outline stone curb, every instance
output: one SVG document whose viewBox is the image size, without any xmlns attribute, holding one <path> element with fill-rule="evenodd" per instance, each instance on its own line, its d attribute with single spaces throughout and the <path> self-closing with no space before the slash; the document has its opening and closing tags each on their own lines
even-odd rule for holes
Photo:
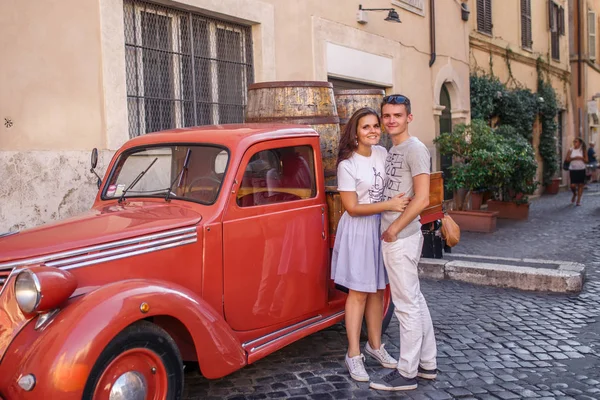
<svg viewBox="0 0 600 400">
<path fill-rule="evenodd" d="M 481 285 L 510 288 L 531 291 L 540 291 L 562 293 L 577 293 L 582 290 L 585 277 L 585 265 L 578 263 L 561 261 L 507 258 L 483 256 L 452 254 L 452 258 L 461 258 L 465 260 L 458 260 L 430 259 L 422 258 L 419 263 L 419 275 L 424 278 L 456 280 Z M 558 268 L 541 268 L 519 265 L 519 263 L 529 263 L 558 265 Z M 494 261 L 501 261 L 514 263 L 515 265 L 496 264 Z M 489 260 L 489 262 L 474 261 L 468 260 L 472 258 Z"/>
</svg>

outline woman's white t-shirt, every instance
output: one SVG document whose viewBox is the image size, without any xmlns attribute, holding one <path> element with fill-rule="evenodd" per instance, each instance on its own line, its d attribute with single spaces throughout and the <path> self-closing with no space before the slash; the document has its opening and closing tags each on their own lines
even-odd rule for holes
<svg viewBox="0 0 600 400">
<path fill-rule="evenodd" d="M 571 161 L 569 166 L 569 170 L 582 170 L 586 168 L 585 162 L 582 160 L 575 160 Z M 582 146 L 578 149 L 572 148 L 570 157 L 572 158 L 577 157 L 584 157 Z"/>
<path fill-rule="evenodd" d="M 371 146 L 372 151 L 371 156 L 367 157 L 361 155 L 354 152 L 350 157 L 339 164 L 337 169 L 338 191 L 353 191 L 357 193 L 358 201 L 359 204 L 368 204 L 382 201 L 385 181 L 385 162 L 387 155 L 387 150 L 381 146 Z"/>
</svg>

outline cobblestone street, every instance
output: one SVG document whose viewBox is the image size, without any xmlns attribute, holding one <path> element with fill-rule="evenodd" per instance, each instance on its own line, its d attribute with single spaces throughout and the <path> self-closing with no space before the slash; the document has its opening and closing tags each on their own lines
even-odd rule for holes
<svg viewBox="0 0 600 400">
<path fill-rule="evenodd" d="M 344 365 L 346 340 L 344 330 L 340 324 L 308 337 L 225 378 L 212 381 L 202 378 L 197 371 L 189 370 L 186 374 L 185 395 L 187 399 L 260 399 L 283 398 L 312 399 L 350 399 L 381 398 L 444 399 L 458 398 L 501 399 L 539 398 L 544 399 L 600 399 L 600 250 L 598 238 L 600 233 L 600 187 L 594 185 L 585 192 L 581 208 L 570 204 L 570 191 L 532 201 L 529 221 L 521 222 L 499 220 L 497 232 L 492 234 L 462 233 L 461 242 L 452 252 L 493 256 L 575 261 L 583 263 L 587 266 L 587 278 L 582 294 L 564 295 L 526 292 L 473 285 L 459 282 L 422 280 L 422 290 L 428 302 L 435 328 L 438 347 L 439 376 L 434 382 L 420 380 L 418 390 L 402 393 L 377 392 L 368 388 L 368 383 L 358 383 L 351 380 Z M 392 355 L 398 356 L 398 321 L 394 318 L 383 339 Z M 372 376 L 385 373 L 372 358 L 367 358 L 368 371 Z"/>
</svg>

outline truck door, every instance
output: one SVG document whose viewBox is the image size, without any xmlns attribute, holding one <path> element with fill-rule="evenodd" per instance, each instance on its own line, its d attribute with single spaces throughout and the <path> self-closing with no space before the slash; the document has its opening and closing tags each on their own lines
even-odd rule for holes
<svg viewBox="0 0 600 400">
<path fill-rule="evenodd" d="M 264 142 L 251 147 L 245 154 L 239 169 L 224 220 L 223 229 L 224 257 L 224 310 L 227 321 L 234 330 L 243 331 L 256 329 L 315 314 L 326 305 L 328 248 L 325 229 L 326 213 L 323 195 L 318 196 L 317 189 L 315 152 L 308 137 L 304 142 L 297 139 L 288 139 Z"/>
</svg>

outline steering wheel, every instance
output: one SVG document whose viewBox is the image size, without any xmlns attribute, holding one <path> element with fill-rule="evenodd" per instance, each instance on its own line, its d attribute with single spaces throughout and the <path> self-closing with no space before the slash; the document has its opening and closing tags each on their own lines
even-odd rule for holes
<svg viewBox="0 0 600 400">
<path fill-rule="evenodd" d="M 206 201 L 212 201 L 216 190 L 221 184 L 221 180 L 209 175 L 205 175 L 193 179 L 188 186 L 188 191 L 187 189 L 186 195 Z M 209 183 L 210 188 L 205 188 L 193 189 L 195 185 L 201 186 L 200 183 L 204 181 Z"/>
</svg>

